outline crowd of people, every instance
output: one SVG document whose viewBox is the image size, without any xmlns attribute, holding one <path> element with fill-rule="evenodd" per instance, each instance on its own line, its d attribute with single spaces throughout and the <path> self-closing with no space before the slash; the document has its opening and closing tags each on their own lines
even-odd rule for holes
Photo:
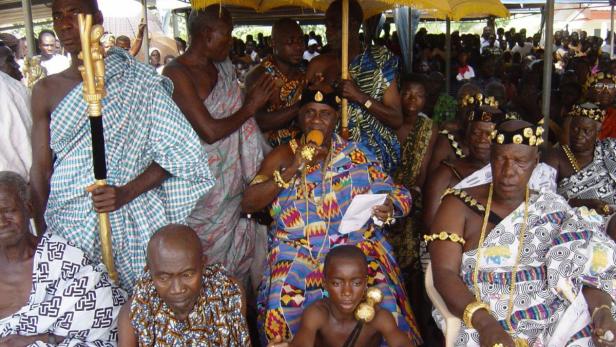
<svg viewBox="0 0 616 347">
<path fill-rule="evenodd" d="M 342 0 L 332 2 L 325 14 L 326 37 L 304 32 L 295 20 L 286 18 L 275 21 L 270 36 L 234 38 L 231 14 L 219 4 L 191 12 L 188 21 L 190 44 L 177 37 L 177 56 L 162 57 L 159 48 L 150 48 L 148 65 L 135 60 L 145 36 L 142 24 L 135 39 L 107 34 L 100 40 L 105 54 L 105 96 L 102 102 L 108 184 L 93 185 L 91 126 L 82 85 L 78 13 L 92 14 L 95 24 L 105 23 L 96 0 L 53 0 L 53 31 L 42 31 L 38 38 L 39 55 L 35 61 L 24 56 L 24 41 L 0 33 L 0 293 L 0 346 L 363 346 L 440 346 L 451 316 L 461 319 L 454 346 L 616 346 L 616 219 L 616 62 L 610 59 L 611 47 L 600 38 L 562 31 L 555 32 L 553 90 L 542 89 L 543 48 L 539 36 L 487 26 L 481 35 L 451 33 L 452 71 L 446 75 L 445 36 L 421 29 L 415 34 L 412 67 L 403 66 L 396 33 L 370 36 L 360 4 L 349 0 L 349 79 L 340 79 Z M 109 214 L 115 279 L 106 271 L 99 231 L 99 213 Z M 550 125 L 542 125 L 541 93 L 551 92 Z M 348 99 L 348 136 L 340 131 L 342 99 Z M 445 305 L 432 303 L 435 293 Z M 426 275 L 434 287 L 423 286 Z M 444 90 L 448 78 L 453 90 Z"/>
</svg>

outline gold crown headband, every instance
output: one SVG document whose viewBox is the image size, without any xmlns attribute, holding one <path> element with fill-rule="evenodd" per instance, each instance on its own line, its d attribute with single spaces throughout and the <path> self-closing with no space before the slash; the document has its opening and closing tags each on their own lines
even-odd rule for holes
<svg viewBox="0 0 616 347">
<path fill-rule="evenodd" d="M 465 95 L 462 100 L 462 106 L 466 107 L 472 105 L 481 106 L 485 105 L 490 106 L 497 108 L 499 107 L 498 101 L 492 96 L 486 97 L 480 93 L 473 95 Z"/>
<path fill-rule="evenodd" d="M 593 108 L 584 107 L 583 105 L 574 105 L 572 109 L 568 114 L 570 116 L 585 117 L 598 122 L 602 123 L 606 115 L 606 111 L 601 109 L 597 107 Z"/>
<path fill-rule="evenodd" d="M 542 126 L 542 122 L 540 122 L 538 126 L 534 127 L 528 127 L 512 131 L 496 130 L 492 131 L 492 137 L 493 143 L 502 145 L 509 144 L 522 144 L 530 146 L 540 146 L 544 142 L 542 137 L 544 130 Z"/>
</svg>

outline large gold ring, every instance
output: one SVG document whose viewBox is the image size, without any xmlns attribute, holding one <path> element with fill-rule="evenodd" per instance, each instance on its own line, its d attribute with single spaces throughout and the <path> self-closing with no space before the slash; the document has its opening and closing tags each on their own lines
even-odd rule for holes
<svg viewBox="0 0 616 347">
<path fill-rule="evenodd" d="M 604 204 L 602 207 L 602 211 L 604 215 L 608 215 L 610 212 L 610 208 L 608 204 Z"/>
</svg>

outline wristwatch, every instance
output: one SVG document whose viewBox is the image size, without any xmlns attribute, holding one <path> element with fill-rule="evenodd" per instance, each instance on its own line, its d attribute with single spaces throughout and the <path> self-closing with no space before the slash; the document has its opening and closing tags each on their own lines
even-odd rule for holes
<svg viewBox="0 0 616 347">
<path fill-rule="evenodd" d="M 370 109 L 370 107 L 372 106 L 372 102 L 369 97 L 364 103 L 363 105 L 366 109 Z"/>
</svg>

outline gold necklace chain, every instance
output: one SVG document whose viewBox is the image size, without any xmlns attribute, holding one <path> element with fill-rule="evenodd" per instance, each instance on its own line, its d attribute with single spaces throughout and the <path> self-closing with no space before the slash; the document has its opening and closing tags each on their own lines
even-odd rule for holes
<svg viewBox="0 0 616 347">
<path fill-rule="evenodd" d="M 523 223 L 520 232 L 518 250 L 511 277 L 510 294 L 508 305 L 507 316 L 505 320 L 510 334 L 515 333 L 511 323 L 511 317 L 513 312 L 514 298 L 514 293 L 517 281 L 516 275 L 519 268 L 521 255 L 523 250 L 523 245 L 527 231 L 528 211 L 528 206 L 530 191 L 528 185 L 525 192 L 524 213 Z M 484 241 L 487 227 L 488 217 L 490 213 L 491 207 L 493 188 L 493 184 L 490 184 L 489 194 L 480 237 L 476 263 L 474 271 L 474 285 L 476 300 L 481 301 L 478 279 L 479 268 Z"/>
<path fill-rule="evenodd" d="M 563 145 L 562 148 L 570 163 L 575 172 L 576 173 L 580 171 L 580 167 L 578 162 L 575 156 L 571 150 L 568 145 Z"/>
<path fill-rule="evenodd" d="M 328 211 L 328 221 L 327 223 L 324 237 L 316 258 L 312 254 L 312 246 L 310 234 L 310 229 L 306 234 L 306 228 L 309 228 L 310 223 L 309 220 L 310 216 L 309 203 L 312 202 L 317 208 L 317 212 L 319 208 L 323 209 L 323 204 L 326 197 L 324 183 L 329 167 L 331 164 L 332 155 L 334 148 L 333 144 L 334 140 L 332 139 L 328 156 L 324 164 L 322 172 L 322 196 L 320 199 L 319 203 L 310 200 L 309 196 L 306 171 L 302 171 L 302 177 L 304 188 L 304 196 L 306 208 L 306 222 L 304 232 L 306 235 L 308 243 L 308 249 L 310 257 L 314 264 L 316 265 L 323 251 L 325 244 L 329 242 L 328 234 L 331 223 L 331 211 Z M 330 192 L 333 188 L 333 173 L 330 173 Z"/>
</svg>

